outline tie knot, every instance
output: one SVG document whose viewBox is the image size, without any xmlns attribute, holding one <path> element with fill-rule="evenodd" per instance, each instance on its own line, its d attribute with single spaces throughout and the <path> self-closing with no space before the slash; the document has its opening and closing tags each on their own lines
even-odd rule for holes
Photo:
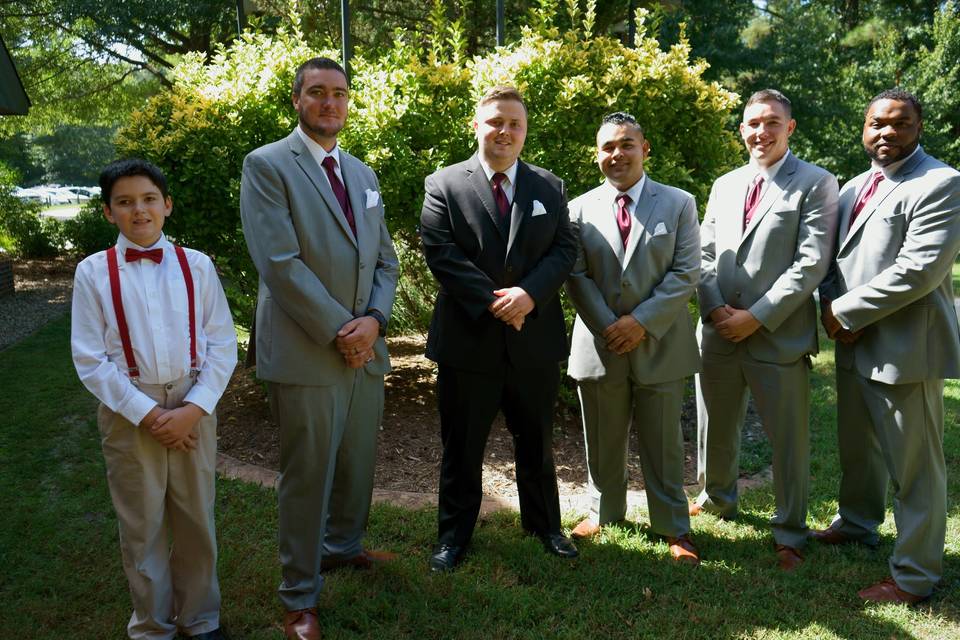
<svg viewBox="0 0 960 640">
<path fill-rule="evenodd" d="M 627 194 L 623 193 L 625 194 L 620 194 L 617 198 L 617 202 L 620 207 L 625 207 L 629 205 L 632 201 L 631 197 Z"/>
<path fill-rule="evenodd" d="M 324 158 L 322 162 L 322 166 L 329 170 L 334 171 L 337 167 L 337 162 L 332 155 L 329 155 Z"/>
<path fill-rule="evenodd" d="M 761 174 L 757 174 L 753 180 L 752 185 L 756 187 L 762 185 L 764 181 L 764 176 Z"/>
<path fill-rule="evenodd" d="M 498 187 L 502 186 L 501 185 L 507 178 L 506 174 L 501 172 L 495 172 L 492 178 L 492 182 Z"/>
<path fill-rule="evenodd" d="M 883 172 L 881 171 L 877 171 L 874 175 L 872 179 L 872 185 L 876 185 L 883 181 L 885 177 Z"/>
</svg>

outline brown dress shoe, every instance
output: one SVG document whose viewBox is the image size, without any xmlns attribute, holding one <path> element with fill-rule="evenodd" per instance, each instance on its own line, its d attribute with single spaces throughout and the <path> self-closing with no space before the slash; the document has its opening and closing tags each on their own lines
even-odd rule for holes
<svg viewBox="0 0 960 640">
<path fill-rule="evenodd" d="M 571 537 L 578 539 L 582 539 L 591 538 L 600 533 L 601 527 L 588 519 L 585 519 L 577 525 L 571 532 Z"/>
<path fill-rule="evenodd" d="M 858 596 L 864 600 L 872 602 L 888 602 L 911 605 L 925 600 L 926 596 L 920 596 L 901 590 L 892 577 L 888 577 L 883 580 L 858 592 Z"/>
<path fill-rule="evenodd" d="M 317 609 L 314 607 L 305 609 L 285 612 L 284 619 L 284 632 L 287 640 L 320 640 L 320 636 Z"/>
<path fill-rule="evenodd" d="M 793 571 L 802 564 L 804 560 L 802 555 L 798 549 L 785 545 L 777 544 L 775 548 L 778 559 L 778 564 L 780 569 L 786 572 Z"/>
<path fill-rule="evenodd" d="M 808 537 L 822 544 L 835 545 L 851 544 L 858 541 L 842 532 L 839 528 L 835 528 L 831 526 L 825 529 L 820 530 L 814 529 L 810 530 Z"/>
<path fill-rule="evenodd" d="M 695 503 L 690 504 L 688 509 L 688 513 L 690 517 L 695 517 L 699 515 L 704 511 L 702 506 L 695 502 Z"/>
<path fill-rule="evenodd" d="M 699 552 L 698 551 L 687 534 L 679 537 L 667 537 L 666 540 L 669 546 L 669 550 L 674 561 L 695 566 L 700 564 Z"/>
<path fill-rule="evenodd" d="M 395 560 L 399 555 L 390 552 L 373 550 L 364 550 L 356 556 L 349 558 L 322 558 L 321 563 L 321 571 L 331 571 L 346 567 L 363 570 L 369 570 L 376 564 L 388 562 Z"/>
</svg>

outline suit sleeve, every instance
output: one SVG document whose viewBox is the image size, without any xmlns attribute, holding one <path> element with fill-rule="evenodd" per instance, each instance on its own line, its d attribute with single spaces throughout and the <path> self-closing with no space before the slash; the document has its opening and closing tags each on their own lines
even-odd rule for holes
<svg viewBox="0 0 960 640">
<path fill-rule="evenodd" d="M 552 245 L 532 269 L 528 270 L 518 285 L 532 297 L 536 305 L 532 313 L 534 315 L 553 298 L 570 274 L 577 258 L 577 239 L 571 226 L 564 186 L 562 181 L 559 186 L 559 201 L 558 220 Z"/>
<path fill-rule="evenodd" d="M 581 235 L 582 225 L 582 207 L 575 204 L 570 214 L 571 227 L 577 242 L 577 257 L 572 271 L 565 284 L 566 290 L 579 316 L 595 336 L 601 336 L 606 328 L 617 320 L 617 315 L 607 306 L 602 293 L 592 275 L 583 244 Z"/>
<path fill-rule="evenodd" d="M 712 187 L 700 233 L 701 243 L 701 269 L 699 282 L 697 290 L 700 314 L 703 322 L 710 322 L 710 312 L 725 305 L 717 276 L 717 264 L 718 258 L 716 246 L 716 218 L 721 205 L 718 194 L 718 184 L 716 180 Z"/>
<path fill-rule="evenodd" d="M 862 285 L 854 288 L 834 300 L 832 306 L 834 314 L 843 326 L 852 331 L 859 331 L 929 294 L 947 278 L 960 248 L 960 176 L 954 175 L 927 197 L 923 199 L 909 216 L 904 241 L 893 264 Z"/>
<path fill-rule="evenodd" d="M 240 210 L 244 236 L 253 262 L 276 303 L 310 336 L 319 344 L 330 344 L 342 326 L 353 318 L 353 314 L 331 295 L 317 276 L 300 258 L 300 247 L 297 233 L 292 221 L 286 189 L 276 169 L 263 156 L 247 155 L 243 165 L 240 199 Z"/>
<path fill-rule="evenodd" d="M 420 219 L 422 245 L 427 264 L 445 292 L 457 300 L 475 320 L 480 318 L 496 298 L 493 291 L 499 287 L 485 273 L 474 264 L 455 241 L 447 195 L 437 182 L 436 177 L 432 175 L 425 179 L 425 196 Z"/>
<path fill-rule="evenodd" d="M 770 289 L 751 306 L 749 312 L 769 331 L 774 331 L 806 301 L 820 284 L 828 269 L 837 227 L 838 183 L 833 175 L 825 173 L 805 195 L 800 204 L 801 208 L 796 250 L 793 263 L 774 282 Z"/>
<path fill-rule="evenodd" d="M 649 297 L 632 310 L 632 316 L 656 339 L 660 340 L 673 324 L 681 313 L 686 313 L 687 303 L 695 290 L 700 276 L 701 262 L 700 235 L 694 198 L 688 197 L 678 220 L 676 244 L 672 264 L 659 284 L 654 288 Z"/>
<path fill-rule="evenodd" d="M 385 220 L 385 216 L 381 216 L 379 222 L 379 249 L 377 263 L 374 275 L 373 284 L 369 300 L 368 309 L 376 309 L 389 321 L 394 302 L 398 279 L 400 274 L 399 263 L 391 237 Z M 380 193 L 380 187 L 374 173 L 373 178 L 378 193 Z"/>
</svg>

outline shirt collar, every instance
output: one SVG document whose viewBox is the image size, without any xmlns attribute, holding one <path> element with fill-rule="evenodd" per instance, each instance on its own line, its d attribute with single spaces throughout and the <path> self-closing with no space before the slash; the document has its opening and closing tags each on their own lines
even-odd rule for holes
<svg viewBox="0 0 960 640">
<path fill-rule="evenodd" d="M 918 143 L 918 145 L 911 154 L 904 158 L 884 166 L 879 165 L 875 160 L 871 162 L 871 166 L 872 174 L 879 170 L 884 174 L 885 179 L 891 179 L 907 161 L 915 155 L 921 150 L 921 147 Z"/>
<path fill-rule="evenodd" d="M 773 181 L 781 168 L 791 154 L 789 148 L 784 154 L 782 158 L 772 165 L 765 167 L 761 167 L 752 157 L 749 164 L 754 169 L 756 174 L 762 175 L 766 183 L 769 183 Z"/>
<path fill-rule="evenodd" d="M 305 132 L 299 124 L 296 130 L 307 149 L 317 162 L 322 165 L 323 160 L 328 156 L 332 156 L 336 162 L 338 167 L 341 167 L 339 150 L 341 149 L 337 143 L 332 150 L 328 152 Z"/>
<path fill-rule="evenodd" d="M 165 252 L 171 245 L 162 232 L 160 238 L 149 247 L 143 247 L 132 241 L 122 234 L 119 234 L 116 245 L 117 251 L 119 256 L 123 256 L 128 248 L 140 250 L 146 250 L 158 248 L 163 249 Z M 122 264 L 125 261 L 119 260 Z"/>
<path fill-rule="evenodd" d="M 516 185 L 516 176 L 518 168 L 518 159 L 507 170 L 500 172 L 505 174 L 510 185 Z M 478 154 L 478 158 L 486 176 L 488 182 L 492 181 L 493 177 L 495 173 L 484 160 L 480 154 Z"/>
<path fill-rule="evenodd" d="M 638 201 L 646 181 L 646 173 L 644 173 L 639 180 L 626 191 L 621 191 L 612 185 L 609 181 L 605 180 L 604 184 L 610 195 L 608 196 L 612 199 L 615 199 L 619 194 L 623 193 L 629 196 L 631 200 L 631 204 L 636 204 Z"/>
</svg>

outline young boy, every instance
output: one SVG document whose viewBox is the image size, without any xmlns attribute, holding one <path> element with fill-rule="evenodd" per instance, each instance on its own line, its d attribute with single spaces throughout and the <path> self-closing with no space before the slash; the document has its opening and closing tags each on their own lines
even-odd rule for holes
<svg viewBox="0 0 960 640">
<path fill-rule="evenodd" d="M 199 252 L 174 246 L 161 231 L 173 208 L 164 176 L 158 167 L 137 158 L 110 163 L 100 175 L 104 215 L 120 232 L 116 246 L 86 258 L 77 267 L 73 294 L 71 343 L 74 363 L 82 383 L 99 399 L 98 422 L 112 500 L 118 519 L 123 564 L 135 608 L 126 629 L 130 638 L 173 639 L 179 631 L 192 638 L 223 639 L 219 626 L 220 594 L 216 571 L 217 553 L 214 526 L 214 482 L 216 451 L 216 422 L 214 410 L 237 362 L 236 337 L 226 298 L 210 258 Z"/>
</svg>

